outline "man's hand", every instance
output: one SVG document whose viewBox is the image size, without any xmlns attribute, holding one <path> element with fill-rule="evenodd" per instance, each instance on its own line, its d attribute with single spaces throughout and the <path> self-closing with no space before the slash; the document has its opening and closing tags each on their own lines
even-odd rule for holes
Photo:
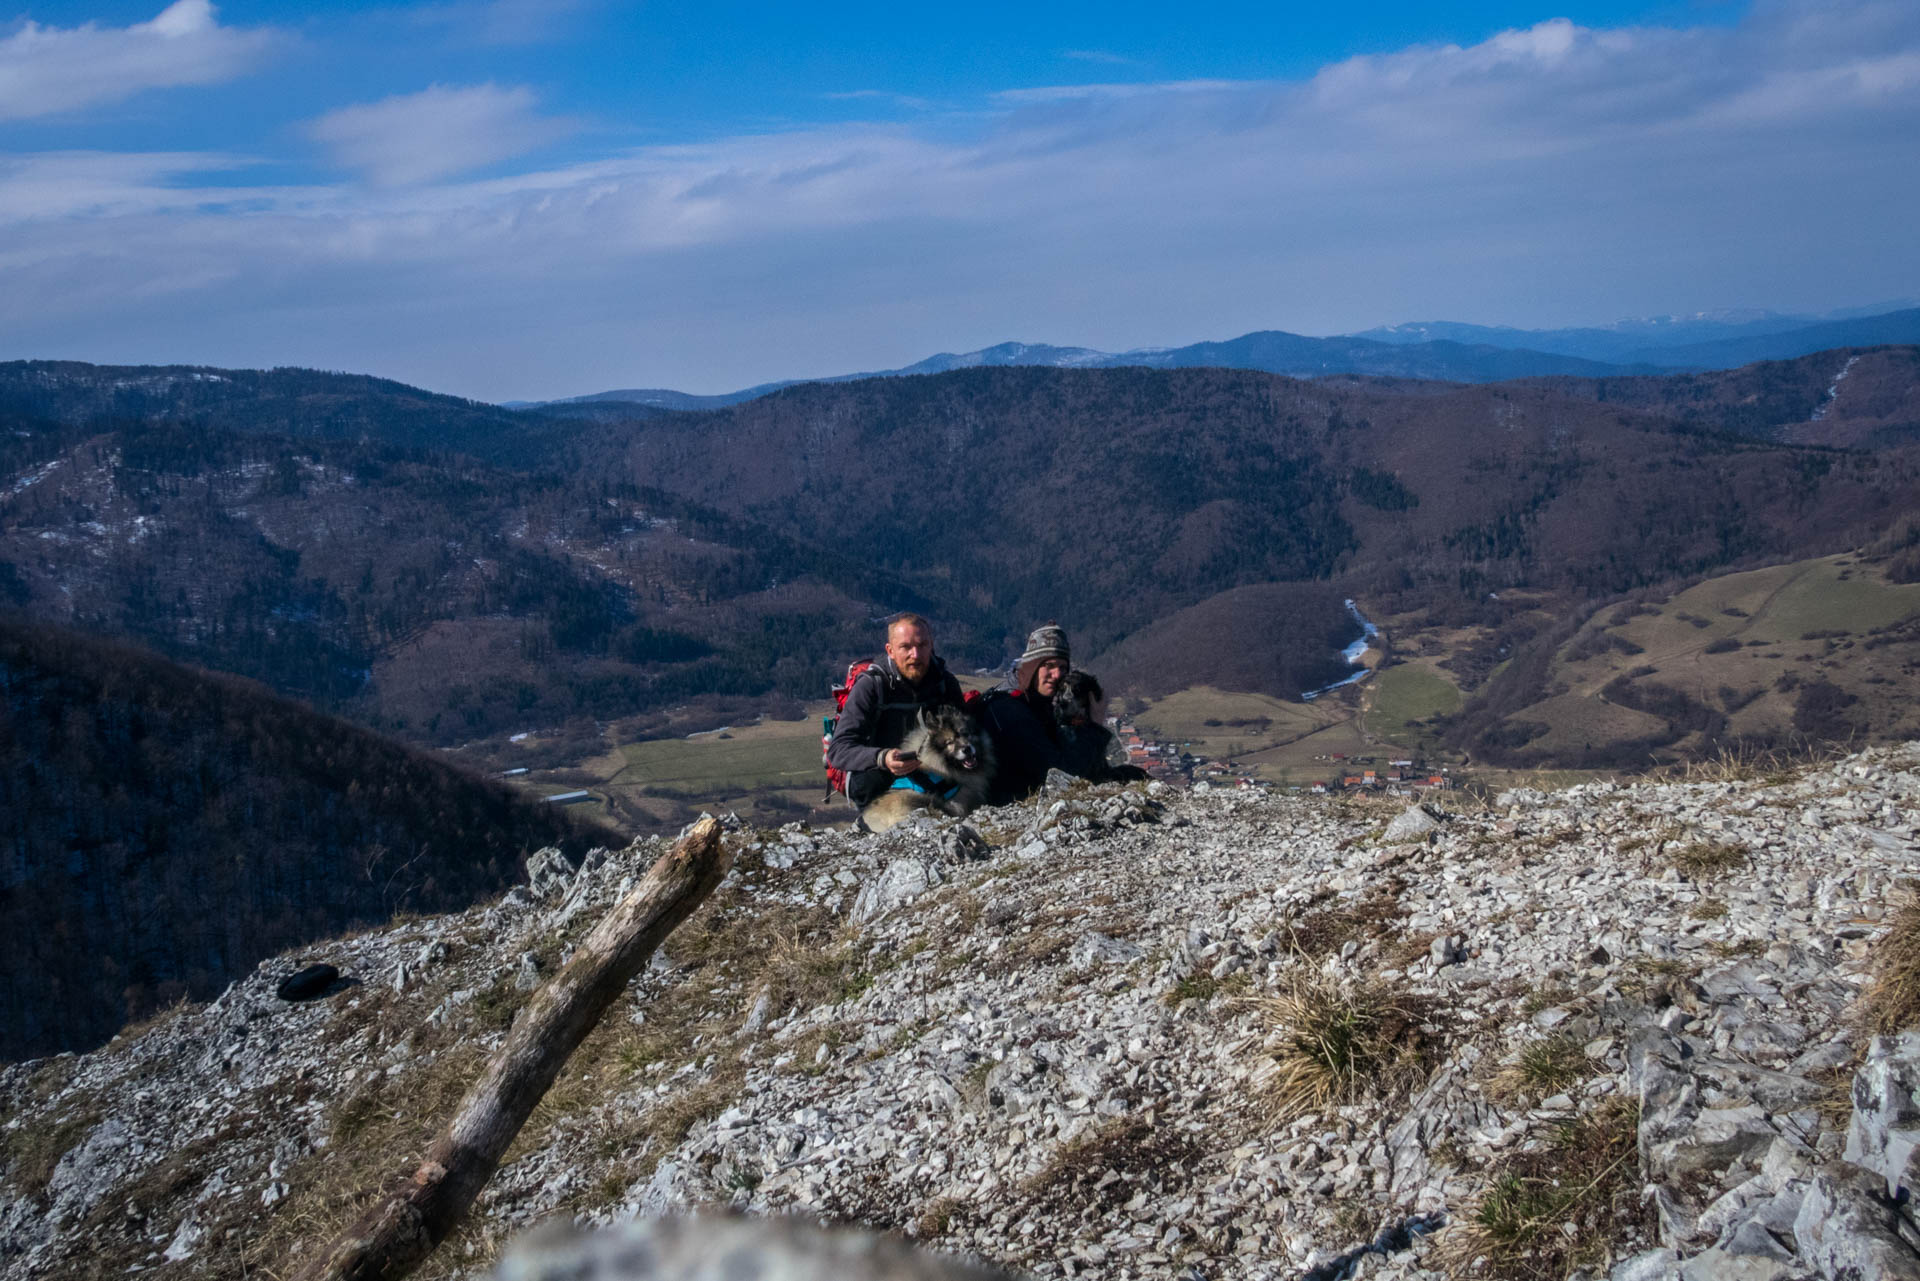
<svg viewBox="0 0 1920 1281">
<path fill-rule="evenodd" d="M 897 749 L 886 749 L 881 755 L 881 762 L 890 773 L 897 777 L 909 774 L 919 767 L 918 755 L 907 754 Z"/>
</svg>

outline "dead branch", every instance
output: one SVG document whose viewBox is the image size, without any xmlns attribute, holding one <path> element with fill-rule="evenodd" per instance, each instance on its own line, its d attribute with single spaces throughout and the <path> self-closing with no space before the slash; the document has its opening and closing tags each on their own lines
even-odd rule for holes
<svg viewBox="0 0 1920 1281">
<path fill-rule="evenodd" d="M 454 1119 L 407 1180 L 392 1190 L 298 1274 L 298 1281 L 393 1281 L 412 1271 L 452 1229 L 496 1169 L 501 1158 L 568 1059 L 664 939 L 722 882 L 730 866 L 717 820 L 701 818 L 585 939 L 570 962 L 534 994 L 480 1080 L 468 1091 Z"/>
</svg>

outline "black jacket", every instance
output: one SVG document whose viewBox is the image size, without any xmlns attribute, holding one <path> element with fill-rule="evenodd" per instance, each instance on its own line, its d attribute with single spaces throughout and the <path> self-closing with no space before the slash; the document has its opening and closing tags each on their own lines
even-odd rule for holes
<svg viewBox="0 0 1920 1281">
<path fill-rule="evenodd" d="M 1051 699 L 1040 698 L 1007 682 L 987 692 L 976 709 L 976 716 L 993 741 L 995 752 L 995 770 L 990 798 L 992 804 L 1004 804 L 1032 796 L 1044 784 L 1049 768 L 1063 767 L 1060 730 L 1054 714 Z"/>
<path fill-rule="evenodd" d="M 934 658 L 927 676 L 916 686 L 900 675 L 890 659 L 884 655 L 856 679 L 836 726 L 827 751 L 828 763 L 852 776 L 864 771 L 879 769 L 880 752 L 901 745 L 923 707 L 963 706 L 963 692 L 940 658 Z"/>
<path fill-rule="evenodd" d="M 998 805 L 1029 798 L 1044 784 L 1049 769 L 1058 768 L 1071 775 L 1095 781 L 1130 781 L 1147 777 L 1143 771 L 1132 765 L 1113 766 L 1106 759 L 1113 734 L 1103 726 L 1085 725 L 1072 729 L 1059 724 L 1052 701 L 1020 689 L 1009 681 L 988 692 L 976 708 L 976 716 L 995 743 L 996 764 L 990 803 Z"/>
</svg>

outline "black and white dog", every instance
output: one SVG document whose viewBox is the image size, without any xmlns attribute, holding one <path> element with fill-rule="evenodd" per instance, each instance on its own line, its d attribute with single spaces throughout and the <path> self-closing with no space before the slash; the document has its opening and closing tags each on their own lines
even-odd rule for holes
<svg viewBox="0 0 1920 1281">
<path fill-rule="evenodd" d="M 951 707 L 923 708 L 915 727 L 908 733 L 899 751 L 919 761 L 912 774 L 895 779 L 894 786 L 863 807 L 859 818 L 870 832 L 884 832 L 923 809 L 934 809 L 953 816 L 965 816 L 984 803 L 989 791 L 994 757 L 991 742 L 966 711 Z"/>
<path fill-rule="evenodd" d="M 1063 677 L 1054 695 L 1054 713 L 1059 727 L 1061 766 L 1069 773 L 1094 781 L 1130 781 L 1147 777 L 1144 771 L 1127 761 L 1123 752 L 1116 751 L 1114 734 L 1107 727 L 1107 705 L 1102 686 L 1095 675 L 1076 668 Z"/>
</svg>

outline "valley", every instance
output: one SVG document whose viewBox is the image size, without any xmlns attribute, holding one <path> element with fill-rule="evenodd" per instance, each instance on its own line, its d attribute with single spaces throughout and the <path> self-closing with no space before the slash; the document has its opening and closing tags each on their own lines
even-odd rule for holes
<svg viewBox="0 0 1920 1281">
<path fill-rule="evenodd" d="M 630 833 L 672 831 L 703 810 L 731 810 L 755 825 L 844 822 L 845 803 L 825 804 L 818 740 L 824 693 L 897 609 L 928 613 L 957 672 L 1001 671 L 1035 621 L 1061 618 L 1155 771 L 1182 782 L 1393 791 L 1623 772 L 1920 734 L 1920 467 L 1911 347 L 1830 352 L 1718 374 L 1463 384 L 1343 377 L 1311 381 L 1230 369 L 967 368 L 934 375 L 791 387 L 709 412 L 518 413 L 350 375 L 12 363 L 0 378 L 0 607 L 26 627 L 55 625 L 238 678 L 515 790 L 552 818 Z M 256 948 L 347 926 L 375 908 L 342 894 L 332 906 L 176 965 L 167 947 L 93 985 L 112 996 L 87 1036 L 214 985 Z M 176 835 L 200 801 L 150 793 L 164 778 L 137 772 L 97 836 L 113 858 L 191 881 L 195 864 Z M 1382 629 L 1363 679 L 1302 699 L 1351 675 L 1352 602 Z M 15 878 L 32 882 L 63 856 L 50 826 Z M 512 863 L 498 850 L 487 879 L 436 878 L 436 891 L 477 895 Z"/>
</svg>

